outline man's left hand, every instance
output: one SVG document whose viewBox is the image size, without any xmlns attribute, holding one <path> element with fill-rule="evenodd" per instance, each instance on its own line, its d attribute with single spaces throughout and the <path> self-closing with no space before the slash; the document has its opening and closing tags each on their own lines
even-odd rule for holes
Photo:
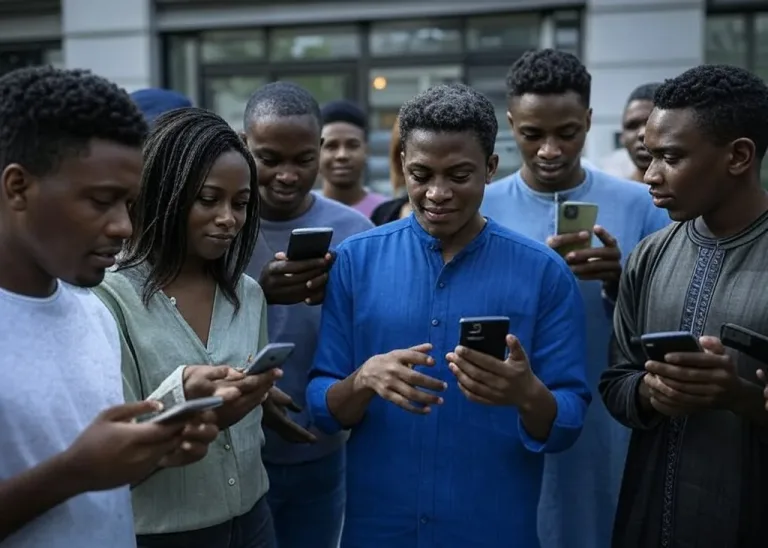
<svg viewBox="0 0 768 548">
<path fill-rule="evenodd" d="M 593 247 L 568 252 L 563 258 L 570 267 L 575 276 L 584 281 L 597 280 L 602 281 L 606 287 L 606 291 L 610 294 L 614 293 L 613 286 L 617 286 L 620 278 L 622 269 L 620 260 L 622 256 L 617 240 L 602 226 L 596 225 L 593 229 L 594 233 L 602 243 L 604 247 Z M 563 245 L 572 244 L 580 241 L 581 234 L 564 234 L 550 237 L 547 242 L 554 250 Z"/>
<path fill-rule="evenodd" d="M 656 376 L 660 382 L 653 388 L 665 398 L 691 410 L 698 410 L 729 407 L 739 395 L 741 388 L 741 380 L 738 375 L 735 362 L 725 352 L 725 348 L 719 338 L 706 336 L 699 339 L 704 352 L 669 353 L 665 357 L 666 363 L 651 361 L 646 363 L 646 370 Z"/>
<path fill-rule="evenodd" d="M 301 412 L 301 408 L 294 402 L 290 396 L 276 387 L 272 387 L 269 392 L 268 396 L 262 405 L 263 411 L 263 422 L 264 426 L 272 430 L 287 441 L 294 443 L 313 443 L 317 441 L 316 436 L 292 420 L 289 416 L 287 411 Z"/>
<path fill-rule="evenodd" d="M 512 335 L 507 335 L 506 340 L 509 351 L 507 359 L 503 361 L 489 355 L 461 346 L 456 347 L 455 351 L 446 355 L 449 367 L 458 380 L 459 387 L 466 397 L 472 401 L 488 405 L 503 406 L 520 406 L 527 402 L 537 379 L 531 369 L 527 356 L 518 339 Z"/>
</svg>

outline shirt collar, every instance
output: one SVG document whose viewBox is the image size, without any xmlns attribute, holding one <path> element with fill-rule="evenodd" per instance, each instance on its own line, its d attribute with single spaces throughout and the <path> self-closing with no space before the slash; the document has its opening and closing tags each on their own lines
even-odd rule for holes
<svg viewBox="0 0 768 548">
<path fill-rule="evenodd" d="M 408 218 L 412 233 L 421 241 L 426 248 L 432 251 L 440 251 L 442 247 L 441 241 L 431 235 L 421 226 L 413 213 L 411 213 Z M 483 245 L 487 241 L 492 228 L 497 225 L 493 220 L 486 218 L 486 223 L 480 232 L 455 256 L 458 257 L 472 252 Z"/>
<path fill-rule="evenodd" d="M 555 192 L 547 192 L 537 191 L 531 188 L 523 179 L 520 170 L 515 174 L 514 181 L 521 191 L 537 199 L 549 202 L 579 201 L 588 194 L 593 184 L 594 178 L 593 174 L 591 170 L 582 166 L 584 170 L 585 174 L 584 180 L 578 185 L 571 189 Z"/>
</svg>

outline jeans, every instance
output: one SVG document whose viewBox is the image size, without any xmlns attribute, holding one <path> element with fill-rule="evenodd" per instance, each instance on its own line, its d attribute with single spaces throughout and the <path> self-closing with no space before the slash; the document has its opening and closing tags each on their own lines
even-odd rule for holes
<svg viewBox="0 0 768 548">
<path fill-rule="evenodd" d="M 265 463 L 270 482 L 270 488 L 267 497 L 272 512 L 279 548 L 337 548 L 340 539 L 346 496 L 346 451 L 342 449 L 316 461 L 290 465 L 280 465 Z"/>
<path fill-rule="evenodd" d="M 202 529 L 175 533 L 141 535 L 137 536 L 137 548 L 277 548 L 275 532 L 269 507 L 265 496 L 260 499 L 251 510 L 242 515 L 221 524 Z"/>
</svg>

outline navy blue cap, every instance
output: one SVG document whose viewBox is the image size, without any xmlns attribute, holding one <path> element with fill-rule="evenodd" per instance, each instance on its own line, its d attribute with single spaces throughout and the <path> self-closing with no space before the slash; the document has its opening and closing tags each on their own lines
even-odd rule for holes
<svg viewBox="0 0 768 548">
<path fill-rule="evenodd" d="M 169 111 L 181 108 L 193 106 L 191 100 L 182 94 L 171 90 L 159 88 L 149 88 L 136 91 L 130 94 L 131 98 L 141 111 L 147 123 L 150 124 L 159 116 Z"/>
</svg>

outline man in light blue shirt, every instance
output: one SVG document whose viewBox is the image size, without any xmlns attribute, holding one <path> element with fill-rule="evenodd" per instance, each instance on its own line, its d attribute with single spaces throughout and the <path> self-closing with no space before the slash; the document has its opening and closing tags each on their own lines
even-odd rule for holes
<svg viewBox="0 0 768 548">
<path fill-rule="evenodd" d="M 341 244 L 326 289 L 318 346 L 307 392 L 307 404 L 317 427 L 329 433 L 348 428 L 347 505 L 341 548 L 497 547 L 539 548 L 535 525 L 545 453 L 563 451 L 577 439 L 590 398 L 585 379 L 586 340 L 584 310 L 578 285 L 562 260 L 549 248 L 481 217 L 478 210 L 487 184 L 499 164 L 494 149 L 497 124 L 490 100 L 464 85 L 435 86 L 403 105 L 399 117 L 403 164 L 413 215 L 352 237 Z M 502 360 L 458 346 L 461 317 L 509 316 L 508 359 Z"/>
<path fill-rule="evenodd" d="M 523 159 L 522 170 L 489 186 L 481 210 L 483 214 L 501 224 L 555 248 L 567 244 L 592 238 L 593 248 L 566 254 L 565 258 L 579 282 L 587 311 L 588 379 L 590 389 L 595 391 L 602 371 L 608 367 L 608 350 L 612 329 L 613 308 L 624 257 L 646 236 L 666 226 L 670 221 L 665 211 L 654 207 L 646 185 L 617 178 L 586 166 L 580 159 L 591 120 L 590 95 L 591 78 L 585 67 L 571 54 L 550 50 L 525 53 L 511 68 L 507 80 L 509 99 L 508 119 Z M 539 515 L 539 532 L 542 545 L 548 548 L 608 548 L 630 432 L 609 417 L 602 402 L 595 402 L 587 416 L 582 436 L 569 452 L 547 456 Z M 555 237 L 559 203 L 566 201 L 591 202 L 599 207 L 593 238 L 589 233 Z"/>
</svg>

